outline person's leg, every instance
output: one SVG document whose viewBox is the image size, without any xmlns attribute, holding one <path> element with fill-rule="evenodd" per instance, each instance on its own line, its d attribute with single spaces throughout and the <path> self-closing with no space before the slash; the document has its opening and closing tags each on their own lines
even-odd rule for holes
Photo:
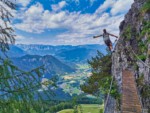
<svg viewBox="0 0 150 113">
<path fill-rule="evenodd" d="M 112 51 L 113 48 L 112 43 L 110 40 L 106 40 L 105 43 L 109 49 L 109 51 Z"/>
<path fill-rule="evenodd" d="M 111 50 L 112 52 L 113 47 L 111 42 L 109 45 L 110 52 Z"/>
<path fill-rule="evenodd" d="M 111 50 L 112 52 L 112 47 L 110 46 L 108 46 L 110 52 Z"/>
</svg>

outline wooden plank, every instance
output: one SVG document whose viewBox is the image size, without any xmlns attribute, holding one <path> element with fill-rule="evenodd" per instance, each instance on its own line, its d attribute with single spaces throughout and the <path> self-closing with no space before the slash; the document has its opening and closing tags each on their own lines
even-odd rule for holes
<svg viewBox="0 0 150 113">
<path fill-rule="evenodd" d="M 123 88 L 122 91 L 123 95 L 122 96 L 122 104 L 121 108 L 122 106 L 121 110 L 122 108 L 122 113 L 142 113 L 142 109 L 139 98 L 137 91 L 135 80 L 134 75 L 131 71 L 127 70 L 124 70 L 123 73 L 122 78 L 123 76 L 122 85 L 123 85 L 122 88 Z"/>
</svg>

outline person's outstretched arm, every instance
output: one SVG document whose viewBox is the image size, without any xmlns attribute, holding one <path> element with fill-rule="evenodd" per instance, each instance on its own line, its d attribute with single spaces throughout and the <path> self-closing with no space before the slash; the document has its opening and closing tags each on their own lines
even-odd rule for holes
<svg viewBox="0 0 150 113">
<path fill-rule="evenodd" d="M 118 38 L 118 36 L 108 33 L 109 35 L 114 37 Z"/>
<path fill-rule="evenodd" d="M 97 38 L 102 36 L 104 35 L 100 35 L 96 36 L 93 36 L 93 38 Z"/>
</svg>

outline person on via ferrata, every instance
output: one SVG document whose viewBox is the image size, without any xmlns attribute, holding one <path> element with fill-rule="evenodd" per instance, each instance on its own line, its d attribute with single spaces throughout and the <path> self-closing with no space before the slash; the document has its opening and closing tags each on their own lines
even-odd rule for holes
<svg viewBox="0 0 150 113">
<path fill-rule="evenodd" d="M 106 29 L 103 29 L 103 34 L 102 35 L 94 36 L 92 37 L 94 38 L 103 37 L 103 39 L 105 43 L 109 49 L 111 52 L 113 48 L 112 43 L 109 36 L 112 36 L 118 38 L 118 36 L 116 36 L 107 32 Z"/>
</svg>

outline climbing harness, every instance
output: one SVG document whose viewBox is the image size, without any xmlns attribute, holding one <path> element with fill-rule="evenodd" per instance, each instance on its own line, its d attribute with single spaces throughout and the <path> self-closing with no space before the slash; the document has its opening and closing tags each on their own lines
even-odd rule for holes
<svg viewBox="0 0 150 113">
<path fill-rule="evenodd" d="M 112 88 L 114 77 L 112 75 L 112 78 L 109 90 L 106 101 L 104 107 L 104 109 L 103 113 L 105 113 L 106 108 L 110 95 L 110 93 Z"/>
</svg>

